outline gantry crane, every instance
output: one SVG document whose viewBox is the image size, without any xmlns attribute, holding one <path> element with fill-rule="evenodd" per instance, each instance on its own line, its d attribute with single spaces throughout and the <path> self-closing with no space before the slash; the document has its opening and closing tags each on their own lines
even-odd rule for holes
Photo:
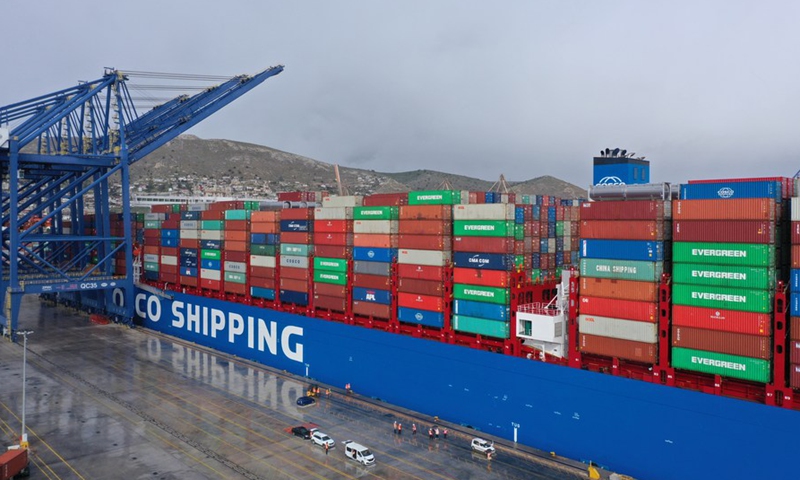
<svg viewBox="0 0 800 480">
<path fill-rule="evenodd" d="M 254 75 L 235 76 L 192 95 L 179 95 L 141 114 L 137 110 L 128 85 L 132 72 L 106 69 L 102 78 L 18 103 L 0 107 L 0 189 L 2 236 L 2 260 L 0 264 L 0 293 L 3 303 L 0 324 L 15 333 L 22 297 L 26 294 L 60 294 L 73 296 L 82 305 L 125 322 L 132 321 L 134 308 L 133 248 L 129 191 L 130 187 L 129 167 L 267 79 L 282 72 L 284 66 L 274 66 Z M 112 235 L 109 178 L 118 174 L 121 185 L 122 235 Z M 113 259 L 123 251 L 127 267 L 125 275 L 115 275 Z M 84 215 L 85 207 L 94 206 L 94 217 Z M 152 72 L 135 72 L 144 76 L 153 76 Z M 175 78 L 189 78 L 170 73 Z"/>
</svg>

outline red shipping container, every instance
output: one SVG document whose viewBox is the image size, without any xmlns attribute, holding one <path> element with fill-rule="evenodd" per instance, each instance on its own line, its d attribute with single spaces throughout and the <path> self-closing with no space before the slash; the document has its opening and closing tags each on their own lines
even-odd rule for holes
<svg viewBox="0 0 800 480">
<path fill-rule="evenodd" d="M 772 355 L 771 342 L 770 337 L 750 335 L 730 332 L 715 331 L 688 327 L 672 326 L 672 346 L 742 356 L 754 358 L 770 359 Z"/>
<path fill-rule="evenodd" d="M 229 250 L 243 252 L 249 252 L 249 242 L 241 241 L 235 241 L 225 240 L 223 246 L 224 250 Z"/>
<path fill-rule="evenodd" d="M 393 206 L 408 205 L 408 194 L 404 192 L 405 193 L 391 193 L 373 194 L 362 198 L 362 206 Z"/>
<path fill-rule="evenodd" d="M 646 240 L 655 241 L 667 239 L 671 233 L 670 228 L 665 229 L 663 221 L 603 221 L 597 220 L 587 221 L 581 220 L 580 237 L 586 239 L 611 239 L 634 240 Z"/>
<path fill-rule="evenodd" d="M 353 301 L 353 313 L 360 316 L 387 319 L 391 318 L 391 306 L 387 305 L 370 302 L 357 301 Z"/>
<path fill-rule="evenodd" d="M 672 325 L 712 330 L 763 336 L 768 336 L 772 334 L 772 323 L 770 314 L 748 312 L 729 310 L 724 310 L 676 305 L 672 305 Z"/>
<path fill-rule="evenodd" d="M 174 218 L 172 218 L 162 221 L 161 225 L 161 229 L 179 229 L 180 227 L 180 221 L 178 217 Z"/>
<path fill-rule="evenodd" d="M 658 314 L 658 307 L 657 303 L 615 299 L 597 297 L 581 296 L 579 299 L 579 312 L 583 315 L 591 315 L 653 323 L 657 320 Z"/>
<path fill-rule="evenodd" d="M 398 221 L 398 233 L 405 235 L 450 235 L 452 232 L 452 223 L 439 220 L 416 220 L 412 221 Z"/>
<path fill-rule="evenodd" d="M 796 221 L 795 222 L 791 222 L 791 244 L 800 244 L 800 222 Z"/>
<path fill-rule="evenodd" d="M 511 276 L 510 272 L 504 271 L 464 268 L 458 267 L 453 269 L 453 282 L 456 283 L 485 286 L 494 287 L 507 287 L 511 285 Z"/>
<path fill-rule="evenodd" d="M 579 348 L 582 352 L 610 357 L 613 357 L 650 364 L 655 364 L 657 355 L 657 344 L 652 344 L 646 343 L 585 334 L 579 334 Z"/>
<path fill-rule="evenodd" d="M 224 210 L 206 210 L 201 212 L 201 220 L 224 220 Z M 219 291 L 219 288 L 215 289 Z"/>
<path fill-rule="evenodd" d="M 179 267 L 176 265 L 168 265 L 160 264 L 159 267 L 159 273 L 161 277 L 161 274 L 173 275 L 177 275 Z"/>
<path fill-rule="evenodd" d="M 225 230 L 223 234 L 224 240 L 236 241 L 241 242 L 249 242 L 250 238 L 249 232 L 241 230 Z"/>
<path fill-rule="evenodd" d="M 499 253 L 498 254 L 512 253 L 514 250 L 514 241 L 513 237 L 482 237 L 454 236 L 452 246 L 453 251 L 466 252 Z"/>
<path fill-rule="evenodd" d="M 179 244 L 181 249 L 182 248 L 189 248 L 194 249 L 199 248 L 199 239 L 185 239 L 181 238 Z"/>
<path fill-rule="evenodd" d="M 250 228 L 247 220 L 224 220 L 224 230 L 229 231 L 229 230 L 246 231 Z"/>
<path fill-rule="evenodd" d="M 800 341 L 800 317 L 790 317 L 790 326 L 789 333 L 790 339 L 796 341 Z"/>
<path fill-rule="evenodd" d="M 250 219 L 252 223 L 277 223 L 280 219 L 280 210 L 273 210 L 271 211 L 252 211 L 251 214 L 251 219 Z"/>
<path fill-rule="evenodd" d="M 151 238 L 152 239 L 160 239 L 161 235 L 161 231 L 157 229 L 145 229 L 144 231 L 144 235 L 145 239 Z"/>
<path fill-rule="evenodd" d="M 314 255 L 320 257 L 337 258 L 348 259 L 352 257 L 352 247 L 340 245 L 320 245 L 318 244 L 314 246 Z"/>
<path fill-rule="evenodd" d="M 310 245 L 312 242 L 312 237 L 310 233 L 306 232 L 281 232 L 280 237 L 281 243 L 286 243 L 303 244 Z"/>
<path fill-rule="evenodd" d="M 398 306 L 402 307 L 419 309 L 437 312 L 443 312 L 444 304 L 444 300 L 442 297 L 405 293 L 398 293 Z"/>
<path fill-rule="evenodd" d="M 402 264 L 398 264 L 397 267 L 398 277 L 413 278 L 428 280 L 435 280 L 440 282 L 444 280 L 444 267 L 428 266 L 424 265 Z"/>
<path fill-rule="evenodd" d="M 313 230 L 318 233 L 320 232 L 337 233 L 345 233 L 352 232 L 353 228 L 353 222 L 349 220 L 315 220 Z"/>
<path fill-rule="evenodd" d="M 172 206 L 170 205 L 152 205 L 150 209 L 151 213 L 170 213 L 172 210 Z"/>
<path fill-rule="evenodd" d="M 249 278 L 250 286 L 255 287 L 271 289 L 275 289 L 276 283 L 274 278 L 264 278 L 252 276 Z"/>
<path fill-rule="evenodd" d="M 354 234 L 352 244 L 357 247 L 389 248 L 397 248 L 397 243 L 398 239 L 397 235 L 373 234 Z"/>
<path fill-rule="evenodd" d="M 337 297 L 322 295 L 314 295 L 314 307 L 319 309 L 330 310 L 340 312 L 344 312 L 346 308 L 346 300 L 342 297 Z"/>
<path fill-rule="evenodd" d="M 452 219 L 452 205 L 406 205 L 399 208 L 399 220 L 448 220 Z"/>
<path fill-rule="evenodd" d="M 290 208 L 281 210 L 280 215 L 280 220 L 309 220 L 313 219 L 314 208 Z"/>
<path fill-rule="evenodd" d="M 300 280 L 283 277 L 280 280 L 280 290 L 289 290 L 299 292 L 308 292 L 308 284 L 306 280 Z"/>
<path fill-rule="evenodd" d="M 317 232 L 314 236 L 314 244 L 319 245 L 347 246 L 353 244 L 353 234 L 347 233 L 339 233 Z"/>
<path fill-rule="evenodd" d="M 584 277 L 579 277 L 579 295 L 584 296 L 608 298 L 646 302 L 658 302 L 658 284 L 650 282 Z"/>
<path fill-rule="evenodd" d="M 451 238 L 449 235 L 445 236 L 441 235 L 426 235 L 400 234 L 397 241 L 398 248 L 409 249 L 434 250 L 444 251 L 451 249 Z"/>
<path fill-rule="evenodd" d="M 283 280 L 283 278 L 299 280 L 307 281 L 309 278 L 309 270 L 304 268 L 285 267 L 281 267 L 280 272 L 280 276 Z M 306 291 L 305 287 L 304 289 L 300 291 Z"/>
<path fill-rule="evenodd" d="M 245 295 L 249 294 L 249 288 L 246 284 L 242 284 L 230 282 L 224 282 L 223 286 L 223 290 L 227 292 L 241 295 Z"/>
<path fill-rule="evenodd" d="M 758 221 L 739 221 L 735 220 L 721 221 L 690 221 L 674 220 L 673 225 L 673 241 L 690 242 L 716 242 L 739 243 L 753 243 L 770 244 L 775 242 L 775 226 L 774 222 Z"/>
<path fill-rule="evenodd" d="M 323 283 L 314 283 L 314 294 L 333 297 L 346 298 L 346 286 L 342 285 L 329 284 Z"/>
<path fill-rule="evenodd" d="M 251 233 L 274 234 L 280 232 L 280 224 L 276 222 L 277 223 L 257 223 L 253 222 L 255 223 L 251 223 L 250 230 Z"/>
<path fill-rule="evenodd" d="M 159 281 L 169 283 L 177 284 L 178 282 L 178 277 L 177 273 L 171 273 L 159 272 Z"/>
<path fill-rule="evenodd" d="M 391 290 L 391 277 L 386 277 L 378 275 L 361 274 L 355 273 L 352 280 L 352 286 L 372 289 L 385 290 Z"/>
<path fill-rule="evenodd" d="M 292 192 L 279 192 L 277 196 L 279 201 L 283 201 L 298 202 L 303 201 L 303 192 L 297 191 Z"/>
<path fill-rule="evenodd" d="M 796 389 L 800 389 L 800 365 L 792 364 L 790 367 L 790 387 Z"/>
<path fill-rule="evenodd" d="M 398 283 L 398 292 L 435 296 L 442 296 L 444 287 L 442 282 L 430 280 L 424 280 L 409 278 L 399 278 Z"/>
<path fill-rule="evenodd" d="M 721 199 L 699 200 L 677 200 L 673 202 L 673 219 L 678 220 L 774 220 L 776 215 L 775 200 L 763 198 L 749 198 L 747 199 Z"/>
<path fill-rule="evenodd" d="M 564 219 L 564 211 L 565 207 L 563 206 L 560 205 L 556 206 L 556 221 L 563 221 Z"/>
<path fill-rule="evenodd" d="M 161 247 L 161 255 L 174 256 L 178 256 L 179 254 L 179 249 L 176 247 Z"/>
<path fill-rule="evenodd" d="M 669 217 L 669 208 L 665 208 L 665 202 L 660 200 L 655 201 L 639 200 L 624 200 L 621 201 L 584 202 L 581 206 L 576 219 L 585 220 L 663 220 Z"/>
<path fill-rule="evenodd" d="M 238 262 L 248 262 L 249 260 L 250 253 L 245 251 L 223 250 L 223 257 L 225 261 Z"/>
<path fill-rule="evenodd" d="M 250 266 L 250 276 L 271 279 L 275 278 L 275 268 L 256 266 Z M 272 288 L 270 287 L 264 287 L 267 288 Z"/>
<path fill-rule="evenodd" d="M 145 245 L 143 248 L 143 253 L 145 254 L 160 255 L 160 249 L 161 247 L 157 245 Z"/>
<path fill-rule="evenodd" d="M 199 278 L 197 277 L 185 276 L 179 276 L 179 282 L 181 285 L 193 287 L 197 287 L 199 282 Z"/>
<path fill-rule="evenodd" d="M 789 342 L 789 350 L 790 362 L 793 364 L 800 364 L 800 342 L 794 341 Z"/>
</svg>

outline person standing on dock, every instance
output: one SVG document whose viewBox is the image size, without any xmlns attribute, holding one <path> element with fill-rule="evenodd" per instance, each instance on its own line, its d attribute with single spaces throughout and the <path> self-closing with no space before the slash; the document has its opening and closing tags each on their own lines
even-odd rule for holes
<svg viewBox="0 0 800 480">
<path fill-rule="evenodd" d="M 417 432 L 417 428 L 415 423 L 412 423 L 412 436 L 415 436 Z"/>
<path fill-rule="evenodd" d="M 394 421 L 393 426 L 393 433 L 396 434 L 397 434 L 398 426 L 397 421 Z"/>
<path fill-rule="evenodd" d="M 447 428 L 444 428 L 443 433 L 443 438 L 446 439 L 447 439 L 448 432 Z"/>
<path fill-rule="evenodd" d="M 398 434 L 401 435 L 402 433 L 402 424 L 400 423 L 398 423 Z"/>
</svg>

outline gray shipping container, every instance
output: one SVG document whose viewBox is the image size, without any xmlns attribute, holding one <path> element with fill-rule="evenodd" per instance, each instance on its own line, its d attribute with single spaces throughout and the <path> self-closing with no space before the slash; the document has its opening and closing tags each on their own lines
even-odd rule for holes
<svg viewBox="0 0 800 480">
<path fill-rule="evenodd" d="M 284 267 L 289 267 L 309 269 L 309 258 L 304 256 L 281 255 L 280 260 L 280 265 Z"/>
<path fill-rule="evenodd" d="M 593 315 L 579 315 L 578 320 L 580 333 L 625 340 L 647 343 L 657 343 L 658 331 L 657 324 L 653 323 L 597 316 Z"/>
<path fill-rule="evenodd" d="M 355 273 L 384 276 L 390 276 L 391 270 L 391 264 L 382 262 L 360 261 L 353 261 L 353 269 Z"/>
<path fill-rule="evenodd" d="M 244 262 L 240 262 L 224 261 L 224 270 L 227 272 L 243 273 L 247 273 L 247 264 Z"/>
</svg>

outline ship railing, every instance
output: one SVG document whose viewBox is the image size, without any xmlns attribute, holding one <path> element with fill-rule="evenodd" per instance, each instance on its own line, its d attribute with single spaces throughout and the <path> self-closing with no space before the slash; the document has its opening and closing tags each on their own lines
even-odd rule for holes
<svg viewBox="0 0 800 480">
<path fill-rule="evenodd" d="M 551 303 L 533 302 L 535 303 L 522 304 L 517 307 L 517 312 L 534 314 L 538 315 L 555 316 L 559 315 L 559 310 L 552 305 L 552 301 Z"/>
</svg>

